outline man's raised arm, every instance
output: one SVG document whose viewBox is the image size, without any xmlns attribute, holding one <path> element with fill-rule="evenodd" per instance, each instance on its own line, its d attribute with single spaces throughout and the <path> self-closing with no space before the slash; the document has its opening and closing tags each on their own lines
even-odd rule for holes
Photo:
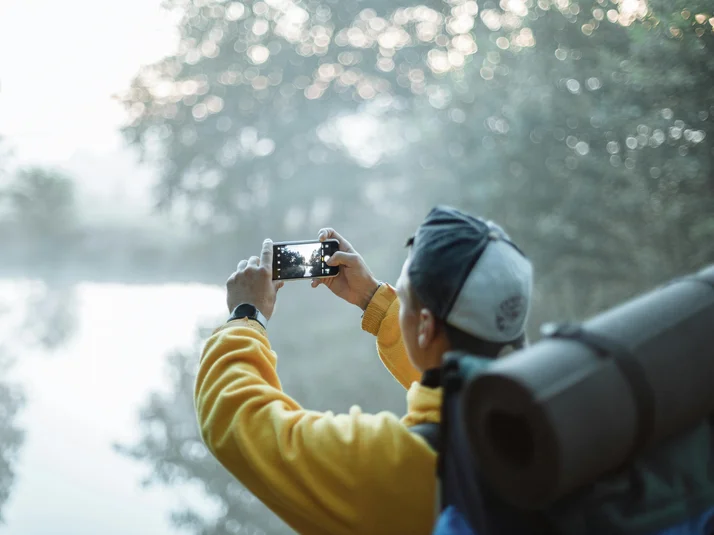
<svg viewBox="0 0 714 535">
<path fill-rule="evenodd" d="M 356 406 L 347 414 L 336 415 L 306 410 L 282 391 L 276 370 L 277 355 L 271 350 L 264 325 L 258 320 L 269 320 L 279 285 L 271 281 L 272 275 L 265 267 L 271 259 L 266 245 L 260 262 L 256 257 L 240 263 L 237 271 L 228 281 L 228 308 L 234 312 L 231 321 L 216 331 L 205 345 L 195 387 L 196 413 L 202 437 L 212 454 L 256 496 L 298 532 L 320 535 L 413 533 L 426 535 L 430 532 L 434 514 L 432 509 L 413 505 L 433 502 L 435 455 L 423 441 L 417 439 L 391 413 L 363 414 Z M 242 311 L 256 306 L 263 316 Z"/>
<path fill-rule="evenodd" d="M 340 251 L 332 256 L 327 264 L 341 266 L 340 273 L 337 277 L 325 279 L 315 279 L 312 284 L 314 288 L 324 283 L 334 294 L 350 303 L 360 307 L 364 312 L 362 323 L 362 328 L 376 336 L 378 353 L 384 365 L 401 385 L 407 390 L 413 382 L 420 380 L 420 373 L 413 366 L 409 360 L 405 349 L 399 324 L 399 300 L 393 287 L 385 283 L 381 283 L 374 277 L 361 256 L 348 241 L 333 229 L 325 228 L 320 231 L 318 237 L 322 241 L 335 238 L 339 243 Z"/>
</svg>

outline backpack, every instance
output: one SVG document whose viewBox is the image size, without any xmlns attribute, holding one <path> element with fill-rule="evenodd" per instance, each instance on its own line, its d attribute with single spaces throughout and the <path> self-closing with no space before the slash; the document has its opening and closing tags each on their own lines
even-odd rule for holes
<svg viewBox="0 0 714 535">
<path fill-rule="evenodd" d="M 540 510 L 523 510 L 506 503 L 480 474 L 477 463 L 469 447 L 459 422 L 459 396 L 465 376 L 478 358 L 464 355 L 449 355 L 442 369 L 442 384 L 444 398 L 441 424 L 425 423 L 412 426 L 409 430 L 423 437 L 438 454 L 437 471 L 439 490 L 439 513 L 432 535 L 574 535 L 578 534 L 599 535 L 631 534 L 642 535 L 714 535 L 714 483 L 701 501 L 685 494 L 671 501 L 680 503 L 679 511 L 650 523 L 645 517 L 643 524 L 652 524 L 652 529 L 637 529 L 638 518 L 630 518 L 630 525 L 610 526 L 588 529 L 586 520 L 570 522 L 570 526 L 559 526 L 558 515 L 563 512 L 556 507 Z M 706 436 L 713 437 L 706 445 L 714 448 L 714 422 L 707 422 L 680 440 L 679 449 L 686 450 L 694 443 L 706 441 Z M 591 488 L 565 500 L 565 509 L 570 511 L 579 509 L 578 501 L 583 501 L 583 507 L 592 507 L 592 500 L 588 499 L 588 491 L 597 493 Z M 667 445 L 676 454 L 678 440 Z M 640 509 L 639 516 L 646 517 L 646 507 Z M 712 467 L 703 462 L 702 469 L 711 471 Z M 714 456 L 708 462 L 714 463 Z M 596 504 L 596 508 L 606 504 Z"/>
<path fill-rule="evenodd" d="M 461 387 L 463 383 L 459 374 L 464 372 L 459 365 L 469 361 L 478 368 L 484 367 L 484 359 L 460 354 L 451 354 L 446 360 L 442 368 L 441 381 L 443 396 L 441 423 L 422 423 L 411 427 L 410 431 L 423 437 L 433 450 L 438 453 L 437 472 L 439 484 L 439 515 L 433 533 L 437 535 L 544 535 L 553 533 L 544 517 L 524 511 L 516 511 L 498 498 L 487 486 L 478 474 L 475 460 L 468 447 L 463 447 L 468 443 L 462 426 L 452 424 L 459 420 L 454 416 L 460 409 L 458 401 Z"/>
<path fill-rule="evenodd" d="M 714 320 L 713 307 L 714 266 L 656 297 L 676 307 L 653 309 L 673 311 L 666 328 L 656 324 L 644 335 L 636 316 L 650 313 L 657 301 L 650 296 L 607 313 L 610 324 L 621 326 L 632 318 L 641 344 L 625 344 L 622 338 L 607 334 L 607 321 L 594 320 L 583 325 L 550 330 L 546 338 L 568 340 L 561 345 L 567 350 L 558 358 L 567 361 L 576 349 L 587 350 L 598 366 L 603 362 L 621 374 L 637 414 L 633 443 L 624 460 L 599 473 L 598 477 L 552 493 L 551 497 L 528 508 L 507 492 L 508 486 L 495 480 L 493 467 L 481 467 L 474 443 L 473 420 L 473 384 L 476 379 L 482 380 L 494 366 L 494 361 L 459 352 L 447 353 L 442 364 L 440 382 L 443 392 L 441 424 L 420 424 L 409 429 L 424 438 L 438 454 L 439 514 L 433 533 L 441 535 L 714 535 L 714 418 L 711 407 L 694 403 L 696 387 L 708 383 L 714 391 L 714 377 L 709 366 L 714 357 Z M 657 371 L 648 359 L 660 347 L 680 347 L 682 353 L 675 355 L 682 367 L 681 375 L 702 375 L 706 380 L 693 385 L 665 376 L 658 390 L 649 383 Z M 672 429 L 661 429 L 662 412 L 689 409 Z M 662 409 L 662 398 L 681 402 L 678 407 Z M 515 439 L 502 441 L 501 447 L 508 448 L 519 442 Z M 596 394 L 617 397 L 617 388 Z M 504 436 L 518 437 L 518 433 L 500 429 Z M 672 346 L 673 340 L 682 344 Z"/>
</svg>

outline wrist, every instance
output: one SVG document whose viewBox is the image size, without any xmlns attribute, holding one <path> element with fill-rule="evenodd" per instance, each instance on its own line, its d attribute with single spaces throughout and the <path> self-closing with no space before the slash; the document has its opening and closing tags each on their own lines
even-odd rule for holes
<svg viewBox="0 0 714 535">
<path fill-rule="evenodd" d="M 246 318 L 257 321 L 264 329 L 267 329 L 268 319 L 261 311 L 258 307 L 250 303 L 244 302 L 244 303 L 237 305 L 232 312 L 228 320 L 229 322 L 234 320 Z"/>
<path fill-rule="evenodd" d="M 387 316 L 388 312 L 397 299 L 394 289 L 388 283 L 382 283 L 370 302 L 362 317 L 362 321 L 361 325 L 363 330 L 377 336 L 380 330 L 383 321 Z"/>
<path fill-rule="evenodd" d="M 369 290 L 366 292 L 364 297 L 359 305 L 362 310 L 365 312 L 380 286 L 384 283 L 374 280 L 372 285 L 371 285 Z"/>
</svg>

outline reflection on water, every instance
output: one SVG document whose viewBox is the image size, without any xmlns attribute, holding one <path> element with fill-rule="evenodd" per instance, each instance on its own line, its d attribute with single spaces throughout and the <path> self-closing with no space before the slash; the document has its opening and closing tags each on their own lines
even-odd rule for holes
<svg viewBox="0 0 714 535">
<path fill-rule="evenodd" d="M 197 427 L 192 394 L 200 348 L 197 343 L 193 350 L 172 353 L 168 361 L 169 390 L 167 394 L 152 395 L 141 411 L 141 440 L 130 446 L 118 446 L 118 451 L 153 468 L 152 473 L 147 482 L 173 487 L 184 484 L 202 482 L 204 489 L 216 507 L 216 513 L 205 514 L 193 504 L 188 504 L 172 515 L 174 525 L 195 534 L 206 535 L 224 535 L 234 533 L 293 533 L 290 529 L 286 526 L 239 484 L 210 454 L 200 438 Z"/>
<path fill-rule="evenodd" d="M 25 319 L 22 327 L 25 334 L 29 334 L 31 342 L 47 350 L 58 348 L 67 342 L 73 335 L 76 329 L 77 316 L 76 287 L 66 285 L 47 282 L 30 285 L 30 290 L 24 300 L 26 306 Z"/>
<path fill-rule="evenodd" d="M 14 362 L 7 349 L 0 345 L 0 373 L 3 379 L 0 383 L 0 521 L 4 519 L 5 505 L 14 488 L 16 479 L 15 468 L 16 460 L 24 438 L 24 434 L 17 421 L 17 416 L 24 403 L 24 394 L 21 388 L 6 379 L 10 374 Z"/>
<path fill-rule="evenodd" d="M 54 351 L 31 342 L 32 334 L 20 335 L 33 313 L 43 303 L 37 288 L 27 283 L 0 281 L 0 303 L 11 303 L 12 321 L 0 321 L 0 340 L 18 356 L 13 379 L 22 386 L 27 400 L 20 423 L 26 434 L 20 457 L 14 464 L 16 478 L 4 510 L 4 535 L 46 535 L 50 532 L 78 535 L 179 534 L 223 535 L 243 532 L 274 535 L 292 532 L 227 473 L 206 450 L 198 435 L 192 397 L 200 342 L 209 332 L 198 333 L 199 326 L 214 327 L 226 319 L 224 288 L 193 285 L 140 286 L 81 284 L 68 294 L 67 307 L 75 306 L 73 328 Z M 374 337 L 359 330 L 360 315 L 322 289 L 297 284 L 281 291 L 280 311 L 271 321 L 273 349 L 284 356 L 282 371 L 284 388 L 302 404 L 318 410 L 344 411 L 357 402 L 367 411 L 403 409 L 403 394 L 374 356 Z M 338 353 L 314 351 L 318 334 L 326 347 L 342 347 Z M 51 318 L 62 312 L 58 297 Z M 52 321 L 41 332 L 51 332 Z"/>
<path fill-rule="evenodd" d="M 75 285 L 59 281 L 15 280 L 0 280 L 0 347 L 13 356 L 26 353 L 31 347 L 48 355 L 71 339 L 77 327 L 77 294 Z"/>
<path fill-rule="evenodd" d="M 19 343 L 22 318 L 1 330 L 2 341 L 18 357 L 14 375 L 25 390 L 27 402 L 22 414 L 22 426 L 26 432 L 25 443 L 15 467 L 17 476 L 13 491 L 4 510 L 5 525 L 2 533 L 9 535 L 46 535 L 50 526 L 53 533 L 72 533 L 78 535 L 148 533 L 159 535 L 178 533 L 170 521 L 170 511 L 191 509 L 209 517 L 218 513 L 218 505 L 190 485 L 180 485 L 170 491 L 160 488 L 142 489 L 139 484 L 150 470 L 117 453 L 112 446 L 116 442 L 135 444 L 145 436 L 137 421 L 140 408 L 151 392 L 173 392 L 177 383 L 166 378 L 166 355 L 178 347 L 192 348 L 197 325 L 221 314 L 224 298 L 221 289 L 203 286 L 133 286 L 81 284 L 76 289 L 76 330 L 54 353 L 54 358 L 43 358 L 45 350 Z M 0 301 L 11 302 L 15 314 L 22 316 L 28 309 L 28 284 L 0 282 Z M 53 318 L 61 315 L 60 298 L 53 303 Z M 197 355 L 193 351 L 186 353 L 186 370 Z M 182 390 L 192 385 L 186 374 L 181 381 Z M 42 311 L 41 300 L 29 308 Z"/>
</svg>

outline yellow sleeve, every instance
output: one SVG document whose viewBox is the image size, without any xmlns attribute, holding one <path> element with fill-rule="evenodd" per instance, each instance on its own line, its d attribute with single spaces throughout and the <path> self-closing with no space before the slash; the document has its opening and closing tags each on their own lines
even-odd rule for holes
<svg viewBox="0 0 714 535">
<path fill-rule="evenodd" d="M 436 456 L 423 441 L 416 437 L 391 413 L 363 414 L 356 406 L 347 414 L 336 415 L 306 410 L 282 391 L 276 371 L 277 356 L 271 349 L 265 331 L 255 321 L 237 320 L 217 331 L 206 343 L 197 378 L 195 397 L 198 422 L 205 443 L 218 460 L 255 495 L 299 533 L 320 535 L 413 533 L 418 535 L 430 533 L 434 518 L 435 466 Z"/>
<path fill-rule="evenodd" d="M 394 288 L 387 284 L 382 284 L 376 292 L 366 310 L 362 320 L 362 329 L 377 336 L 377 348 L 380 359 L 394 377 L 407 391 L 413 382 L 421 380 L 421 374 L 409 361 L 403 341 L 398 319 L 400 303 Z"/>
</svg>

